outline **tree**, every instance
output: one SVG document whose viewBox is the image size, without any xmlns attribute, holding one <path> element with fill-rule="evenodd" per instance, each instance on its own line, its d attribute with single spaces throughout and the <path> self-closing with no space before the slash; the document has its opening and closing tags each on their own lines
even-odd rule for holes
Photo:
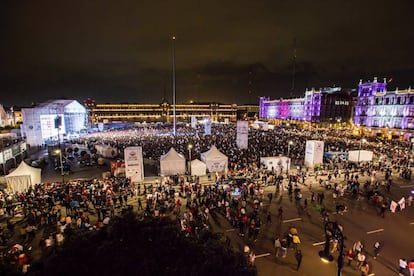
<svg viewBox="0 0 414 276">
<path fill-rule="evenodd" d="M 219 235 L 206 230 L 201 232 L 199 238 L 187 237 L 179 231 L 178 224 L 168 218 L 139 220 L 134 213 L 130 212 L 120 218 L 114 218 L 114 223 L 98 231 L 80 233 L 79 235 L 71 235 L 66 242 L 62 251 L 58 252 L 44 261 L 44 266 L 40 270 L 43 275 L 256 275 L 256 269 L 250 266 L 242 253 L 236 253 L 221 240 Z"/>
</svg>

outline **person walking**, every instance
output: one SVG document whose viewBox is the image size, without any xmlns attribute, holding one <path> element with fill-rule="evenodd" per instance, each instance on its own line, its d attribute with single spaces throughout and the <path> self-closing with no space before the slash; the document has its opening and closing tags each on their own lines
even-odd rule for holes
<svg viewBox="0 0 414 276">
<path fill-rule="evenodd" d="M 373 258 L 376 259 L 379 254 L 381 247 L 381 243 L 378 241 L 376 241 L 373 246 L 374 251 L 374 255 Z"/>
<path fill-rule="evenodd" d="M 297 250 L 295 254 L 296 262 L 297 260 L 297 265 L 296 270 L 300 270 L 298 269 L 300 268 L 303 256 L 301 252 L 301 250 Z"/>
<path fill-rule="evenodd" d="M 286 258 L 287 252 L 287 242 L 286 238 L 283 238 L 281 241 L 281 254 L 282 258 Z"/>
</svg>

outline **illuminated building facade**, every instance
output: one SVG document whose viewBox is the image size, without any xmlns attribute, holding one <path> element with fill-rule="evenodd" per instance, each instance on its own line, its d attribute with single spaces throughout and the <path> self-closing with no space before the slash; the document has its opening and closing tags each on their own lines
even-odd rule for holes
<svg viewBox="0 0 414 276">
<path fill-rule="evenodd" d="M 347 122 L 352 118 L 353 104 L 353 99 L 351 91 L 340 89 L 342 88 L 325 88 L 318 90 L 306 90 L 303 98 L 284 99 L 274 100 L 270 100 L 270 98 L 261 97 L 259 107 L 259 118 L 269 120 L 273 119 L 302 121 L 316 123 L 326 123 Z"/>
<path fill-rule="evenodd" d="M 414 91 L 410 88 L 403 90 L 387 91 L 386 84 L 387 86 L 386 80 L 379 82 L 376 77 L 372 82 L 364 82 L 360 81 L 358 89 L 358 98 L 355 110 L 354 123 L 359 126 L 368 127 L 404 129 L 414 129 Z"/>
<path fill-rule="evenodd" d="M 172 122 L 173 116 L 173 106 L 166 101 L 164 101 L 160 104 L 134 104 L 120 103 L 95 104 L 89 108 L 92 123 L 127 122 Z M 192 115 L 199 119 L 210 117 L 212 121 L 222 122 L 226 121 L 233 122 L 237 120 L 237 104 L 228 104 L 208 103 L 204 104 L 194 103 L 189 104 L 176 104 L 176 113 L 177 121 L 187 123 L 191 122 Z"/>
<path fill-rule="evenodd" d="M 22 134 L 26 139 L 27 143 L 32 146 L 36 146 L 61 139 L 65 136 L 72 134 L 77 134 L 82 130 L 86 129 L 87 115 L 85 107 L 75 100 L 60 99 L 58 100 L 52 100 L 42 103 L 30 108 L 22 108 L 23 123 L 21 127 Z"/>
</svg>

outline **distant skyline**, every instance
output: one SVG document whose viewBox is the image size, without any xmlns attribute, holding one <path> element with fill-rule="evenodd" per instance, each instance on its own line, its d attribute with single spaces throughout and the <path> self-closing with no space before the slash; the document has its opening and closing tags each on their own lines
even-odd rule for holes
<svg viewBox="0 0 414 276">
<path fill-rule="evenodd" d="M 176 60 L 177 104 L 191 101 L 258 104 L 258 96 L 265 96 L 273 98 L 302 96 L 306 88 L 337 86 L 356 89 L 359 79 L 371 80 L 375 77 L 392 79 L 389 89 L 414 87 L 414 71 L 412 14 L 414 3 L 408 0 L 387 1 L 325 0 L 312 1 L 264 0 L 253 1 L 241 0 L 217 1 L 185 0 L 181 1 L 89 0 L 58 1 L 52 0 L 20 1 L 4 0 L 0 3 L 0 88 L 0 104 L 22 106 L 62 97 L 82 101 L 89 97 L 100 103 L 160 103 L 164 97 L 170 102 L 172 98 L 172 36 L 175 35 Z M 291 82 L 296 71 L 293 91 Z"/>
</svg>

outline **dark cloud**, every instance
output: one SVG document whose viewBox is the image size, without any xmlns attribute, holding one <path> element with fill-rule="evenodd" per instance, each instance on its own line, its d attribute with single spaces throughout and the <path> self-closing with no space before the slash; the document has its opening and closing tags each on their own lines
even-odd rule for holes
<svg viewBox="0 0 414 276">
<path fill-rule="evenodd" d="M 191 100 L 233 102 L 240 103 L 257 102 L 257 96 L 283 97 L 302 95 L 305 88 L 335 85 L 355 87 L 360 78 L 391 77 L 402 85 L 412 85 L 414 64 L 411 48 L 414 42 L 411 14 L 414 6 L 413 2 L 404 0 L 390 1 L 325 0 L 315 1 L 262 0 L 256 1 L 238 0 L 218 1 L 185 0 L 181 1 L 89 0 L 56 1 L 52 0 L 21 1 L 5 0 L 0 3 L 0 91 L 12 96 L 2 99 L 2 103 L 8 105 L 24 104 L 62 96 L 82 100 L 90 96 L 98 102 L 160 102 L 164 97 L 171 100 L 172 60 L 172 34 L 176 34 L 177 101 L 184 102 Z M 296 67 L 295 90 L 291 92 L 293 69 L 293 52 L 296 48 Z"/>
</svg>

